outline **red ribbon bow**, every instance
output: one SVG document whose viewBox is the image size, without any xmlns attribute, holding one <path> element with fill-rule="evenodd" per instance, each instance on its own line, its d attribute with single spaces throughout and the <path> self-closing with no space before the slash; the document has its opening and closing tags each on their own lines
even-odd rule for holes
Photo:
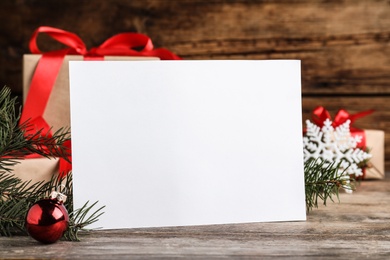
<svg viewBox="0 0 390 260">
<path fill-rule="evenodd" d="M 349 114 L 346 110 L 342 109 L 340 109 L 336 114 L 335 118 L 332 123 L 332 127 L 336 127 L 344 123 L 348 120 L 350 120 L 350 127 L 351 131 L 358 130 L 358 128 L 352 127 L 353 123 L 355 122 L 355 120 L 368 115 L 374 112 L 374 110 L 370 110 L 359 112 L 355 114 Z M 320 127 L 322 127 L 325 120 L 327 119 L 331 119 L 331 117 L 329 113 L 324 107 L 320 106 L 316 108 L 315 108 L 312 113 L 312 119 L 314 123 Z"/>
<path fill-rule="evenodd" d="M 50 134 L 50 128 L 43 117 L 44 112 L 53 87 L 65 56 L 75 54 L 84 56 L 84 60 L 102 60 L 104 56 L 108 55 L 123 56 L 140 56 L 157 57 L 163 60 L 177 60 L 182 59 L 168 50 L 163 48 L 154 49 L 151 39 L 145 35 L 137 33 L 123 33 L 115 35 L 107 40 L 99 46 L 88 51 L 84 43 L 76 34 L 52 27 L 42 26 L 37 29 L 31 37 L 29 45 L 31 53 L 36 54 L 43 54 L 35 70 L 21 116 L 20 122 L 22 123 L 28 120 L 30 124 L 34 126 L 34 129 L 27 129 L 28 133 L 34 133 L 39 130 L 42 130 L 42 134 Z M 67 46 L 67 48 L 48 52 L 42 52 L 37 45 L 37 38 L 40 33 L 45 33 L 55 40 Z M 64 160 L 60 160 L 60 172 L 68 172 L 71 168 L 70 164 Z"/>
<path fill-rule="evenodd" d="M 355 121 L 359 118 L 366 116 L 374 112 L 374 110 L 369 110 L 360 112 L 353 114 L 349 114 L 345 109 L 340 109 L 336 114 L 335 118 L 332 123 L 332 127 L 336 127 L 344 123 L 348 120 L 350 120 L 350 127 L 351 135 L 354 136 L 360 135 L 362 138 L 361 142 L 358 144 L 358 148 L 362 149 L 366 149 L 366 140 L 365 136 L 364 131 L 358 128 L 352 126 Z M 324 126 L 324 121 L 327 119 L 332 119 L 329 113 L 324 107 L 320 106 L 313 110 L 312 115 L 312 119 L 314 123 L 320 127 Z"/>
</svg>

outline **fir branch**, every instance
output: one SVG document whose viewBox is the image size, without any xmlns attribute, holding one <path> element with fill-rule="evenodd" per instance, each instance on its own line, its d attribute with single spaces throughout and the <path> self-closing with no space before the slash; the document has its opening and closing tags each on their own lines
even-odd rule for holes
<svg viewBox="0 0 390 260">
<path fill-rule="evenodd" d="M 78 232 L 82 230 L 85 231 L 90 231 L 84 227 L 91 224 L 97 222 L 99 217 L 103 214 L 102 209 L 106 206 L 103 206 L 98 209 L 93 213 L 86 218 L 86 217 L 90 212 L 91 210 L 98 202 L 93 203 L 92 205 L 88 205 L 89 201 L 88 200 L 81 208 L 74 211 L 70 213 L 69 218 L 70 216 L 70 221 L 68 230 L 65 232 L 64 237 L 65 239 L 73 241 L 80 241 L 79 237 L 78 236 Z"/>
<path fill-rule="evenodd" d="M 49 158 L 58 157 L 67 159 L 70 154 L 70 150 L 67 146 L 63 145 L 70 140 L 70 132 L 68 128 L 61 128 L 52 135 L 49 133 L 43 133 L 42 129 L 34 132 L 31 135 L 30 131 L 33 127 L 28 120 L 20 125 L 19 124 L 19 113 L 16 113 L 16 97 L 11 99 L 11 92 L 9 88 L 5 87 L 0 92 L 0 170 L 10 171 L 14 165 L 18 163 L 18 159 L 22 159 L 26 156 L 32 154 L 37 154 Z"/>
<path fill-rule="evenodd" d="M 99 217 L 103 214 L 102 210 L 104 206 L 96 210 L 91 214 L 92 210 L 98 202 L 88 205 L 88 201 L 84 206 L 79 209 L 73 210 L 72 175 L 70 172 L 67 176 L 61 178 L 53 176 L 51 180 L 47 182 L 40 182 L 31 184 L 29 181 L 24 181 L 7 172 L 0 172 L 0 191 L 1 195 L 0 202 L 0 236 L 10 236 L 18 234 L 28 235 L 25 228 L 25 218 L 30 207 L 40 199 L 48 197 L 53 190 L 57 190 L 63 184 L 63 190 L 68 191 L 68 198 L 64 204 L 69 214 L 69 226 L 64 235 L 64 239 L 72 241 L 79 241 L 78 234 L 79 230 L 86 230 L 87 226 L 97 221 Z M 6 185 L 13 184 L 10 186 Z"/>
<path fill-rule="evenodd" d="M 308 213 L 313 207 L 318 208 L 319 203 L 319 199 L 322 200 L 325 206 L 329 199 L 333 202 L 335 196 L 339 202 L 339 191 L 341 187 L 347 190 L 355 190 L 355 179 L 350 177 L 344 173 L 339 174 L 340 164 L 336 165 L 334 163 L 330 164 L 320 160 L 308 160 L 304 166 L 305 183 L 306 203 L 306 208 Z"/>
</svg>

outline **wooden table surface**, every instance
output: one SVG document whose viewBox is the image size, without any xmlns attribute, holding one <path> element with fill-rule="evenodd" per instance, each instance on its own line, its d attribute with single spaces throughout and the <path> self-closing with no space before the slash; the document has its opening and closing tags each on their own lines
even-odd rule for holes
<svg viewBox="0 0 390 260">
<path fill-rule="evenodd" d="M 340 196 L 341 203 L 329 203 L 326 207 L 322 206 L 309 213 L 307 221 L 300 222 L 256 223 L 242 224 L 182 227 L 97 231 L 81 234 L 81 242 L 60 241 L 51 245 L 42 245 L 27 236 L 0 237 L 0 259 L 35 259 L 39 258 L 74 259 L 157 259 L 188 258 L 193 259 L 258 258 L 265 259 L 269 258 L 308 259 L 390 259 L 390 178 L 382 181 L 366 181 L 361 183 L 357 191 L 351 195 L 343 193 Z"/>
</svg>

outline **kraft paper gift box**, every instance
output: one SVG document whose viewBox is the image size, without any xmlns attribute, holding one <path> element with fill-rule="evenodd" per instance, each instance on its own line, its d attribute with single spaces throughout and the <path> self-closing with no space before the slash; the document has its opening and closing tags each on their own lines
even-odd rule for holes
<svg viewBox="0 0 390 260">
<path fill-rule="evenodd" d="M 385 136 L 384 131 L 378 130 L 374 130 L 368 129 L 370 130 L 364 130 L 365 135 L 366 139 L 366 145 L 369 150 L 369 152 L 372 156 L 368 163 L 367 167 L 365 169 L 364 179 L 385 179 L 384 158 L 384 148 Z"/>
<path fill-rule="evenodd" d="M 67 55 L 64 59 L 54 85 L 44 113 L 44 118 L 51 128 L 52 126 L 53 132 L 64 127 L 70 127 L 70 105 L 69 82 L 69 61 L 83 60 L 83 56 L 79 55 Z M 59 160 L 55 158 L 51 159 L 43 158 L 30 158 L 28 159 L 20 160 L 20 163 L 15 166 L 12 171 L 15 175 L 23 180 L 32 180 L 32 183 L 44 180 L 45 181 L 49 180 L 59 169 Z M 23 58 L 23 97 L 25 102 L 29 90 L 30 84 L 41 55 L 35 54 L 26 54 Z M 123 60 L 160 60 L 156 57 L 140 57 L 118 56 L 105 56 L 104 60 L 118 61 Z"/>
</svg>

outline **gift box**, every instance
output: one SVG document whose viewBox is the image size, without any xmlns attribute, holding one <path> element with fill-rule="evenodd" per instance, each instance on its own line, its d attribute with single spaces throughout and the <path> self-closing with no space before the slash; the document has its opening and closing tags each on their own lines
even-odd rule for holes
<svg viewBox="0 0 390 260">
<path fill-rule="evenodd" d="M 364 170 L 364 179 L 385 179 L 384 156 L 384 149 L 385 135 L 384 131 L 378 130 L 364 130 L 366 138 L 366 147 L 368 148 L 369 152 L 373 157 L 368 161 L 367 165 Z"/>
<path fill-rule="evenodd" d="M 94 60 L 100 60 L 121 61 L 126 60 L 133 61 L 140 60 L 181 59 L 164 48 L 155 49 L 150 39 L 145 35 L 134 33 L 126 33 L 118 34 L 108 39 L 101 45 L 88 51 L 82 41 L 77 35 L 60 29 L 44 26 L 39 28 L 34 32 L 30 42 L 30 49 L 32 53 L 23 56 L 23 95 L 24 105 L 21 117 L 21 124 L 28 119 L 33 126 L 33 131 L 43 129 L 43 133 L 54 132 L 61 128 L 70 127 L 70 106 L 69 83 L 69 61 Z M 33 180 L 33 182 L 50 179 L 54 174 L 60 172 L 59 163 L 64 160 L 35 157 L 22 160 L 13 169 L 14 174 L 24 180 Z M 45 33 L 55 40 L 67 46 L 67 48 L 43 53 L 37 46 L 37 38 L 40 33 Z M 65 170 L 70 171 L 69 163 Z"/>
<path fill-rule="evenodd" d="M 19 178 L 24 181 L 31 181 L 31 184 L 42 181 L 49 181 L 54 174 L 58 173 L 59 169 L 59 158 L 46 159 L 48 158 L 27 158 L 29 159 L 15 160 L 19 163 L 13 167 L 13 173 Z"/>
</svg>

